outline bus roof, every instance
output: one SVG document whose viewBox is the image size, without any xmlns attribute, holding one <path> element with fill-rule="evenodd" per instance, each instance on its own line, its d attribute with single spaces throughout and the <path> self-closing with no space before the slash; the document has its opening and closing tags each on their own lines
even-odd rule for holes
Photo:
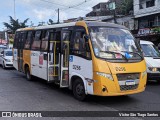
<svg viewBox="0 0 160 120">
<path fill-rule="evenodd" d="M 57 28 L 64 27 L 75 26 L 76 24 L 76 22 L 71 22 L 69 23 L 56 24 L 52 25 L 40 26 L 34 28 L 37 29 L 42 29 L 49 28 L 47 29 L 52 28 Z"/>
<path fill-rule="evenodd" d="M 28 27 L 26 28 L 21 28 L 16 30 L 19 31 L 23 31 L 34 30 L 34 27 L 29 27 L 31 28 Z"/>
<path fill-rule="evenodd" d="M 23 28 L 16 30 L 19 31 L 23 31 L 32 30 L 45 29 L 56 28 L 67 27 L 72 26 L 76 26 L 77 23 L 84 22 L 84 24 L 86 24 L 88 26 L 99 26 L 114 27 L 115 28 L 128 29 L 124 26 L 112 23 L 105 22 L 93 21 L 76 21 L 78 22 L 73 22 L 67 23 L 57 24 L 51 25 L 41 26 L 30 28 Z"/>
<path fill-rule="evenodd" d="M 125 29 L 129 29 L 124 26 L 112 23 L 106 22 L 90 21 L 86 21 L 87 26 L 102 26 L 111 27 Z"/>
</svg>

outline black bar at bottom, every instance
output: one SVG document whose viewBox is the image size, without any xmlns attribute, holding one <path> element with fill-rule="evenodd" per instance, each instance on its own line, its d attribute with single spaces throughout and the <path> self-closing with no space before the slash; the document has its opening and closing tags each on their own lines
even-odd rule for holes
<svg viewBox="0 0 160 120">
<path fill-rule="evenodd" d="M 0 117 L 160 117 L 159 114 L 160 116 L 160 111 L 0 111 Z"/>
</svg>

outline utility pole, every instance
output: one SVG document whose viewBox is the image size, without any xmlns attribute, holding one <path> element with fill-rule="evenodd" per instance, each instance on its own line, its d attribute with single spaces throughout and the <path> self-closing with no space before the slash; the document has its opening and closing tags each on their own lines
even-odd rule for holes
<svg viewBox="0 0 160 120">
<path fill-rule="evenodd" d="M 114 13 L 114 23 L 117 23 L 116 16 L 116 0 L 113 2 L 115 2 L 115 6 Z"/>
<path fill-rule="evenodd" d="M 57 23 L 59 24 L 60 23 L 59 18 L 59 7 L 58 10 L 58 19 Z"/>
<path fill-rule="evenodd" d="M 114 24 L 115 23 L 117 23 L 116 16 L 116 0 L 115 0 L 109 3 L 109 9 L 113 15 Z"/>
<path fill-rule="evenodd" d="M 16 12 L 15 8 L 16 8 L 15 4 L 15 0 L 14 1 L 14 20 L 16 20 Z"/>
</svg>

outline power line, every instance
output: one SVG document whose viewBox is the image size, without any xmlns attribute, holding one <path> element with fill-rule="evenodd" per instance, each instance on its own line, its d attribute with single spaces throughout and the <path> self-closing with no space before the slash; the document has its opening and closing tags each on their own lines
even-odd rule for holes
<svg viewBox="0 0 160 120">
<path fill-rule="evenodd" d="M 58 11 L 56 11 L 58 14 L 58 18 L 57 23 L 61 22 L 60 21 L 59 17 L 60 15 L 60 14 L 59 10 L 63 10 L 62 11 L 70 9 L 74 9 L 78 10 L 89 11 L 87 10 L 82 9 L 78 8 L 75 8 L 82 5 L 86 3 L 86 2 L 93 1 L 91 0 L 86 0 L 77 4 L 70 6 L 69 6 L 62 4 L 53 2 L 46 0 L 39 0 L 50 4 L 58 5 L 59 6 L 66 7 L 66 9 L 59 9 L 58 7 Z"/>
<path fill-rule="evenodd" d="M 87 2 L 91 1 L 93 0 L 86 0 L 82 2 L 75 5 L 70 6 L 69 8 L 72 8 L 77 7 Z"/>
<path fill-rule="evenodd" d="M 66 9 L 62 9 L 60 10 L 65 10 L 73 8 L 74 9 L 78 10 L 89 11 L 87 10 L 78 8 L 74 8 L 77 7 L 87 2 L 92 1 L 90 0 L 86 0 L 82 2 L 75 5 L 69 6 L 67 6 L 63 4 L 53 2 L 46 0 L 39 0 L 41 1 L 52 4 L 57 5 L 64 7 L 66 7 Z"/>
<path fill-rule="evenodd" d="M 53 2 L 46 0 L 39 0 L 41 1 L 53 4 L 58 5 L 64 7 L 68 7 L 68 6 L 61 4 Z"/>
</svg>

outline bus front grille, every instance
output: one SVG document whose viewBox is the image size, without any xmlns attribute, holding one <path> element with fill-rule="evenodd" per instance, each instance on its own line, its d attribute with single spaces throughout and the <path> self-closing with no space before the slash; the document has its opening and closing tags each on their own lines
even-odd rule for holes
<svg viewBox="0 0 160 120">
<path fill-rule="evenodd" d="M 140 73 L 126 73 L 122 74 L 117 74 L 117 77 L 118 81 L 132 80 L 139 79 L 140 77 Z"/>
<path fill-rule="evenodd" d="M 138 84 L 134 84 L 136 85 L 120 85 L 120 90 L 122 91 L 133 90 L 138 88 Z"/>
</svg>

